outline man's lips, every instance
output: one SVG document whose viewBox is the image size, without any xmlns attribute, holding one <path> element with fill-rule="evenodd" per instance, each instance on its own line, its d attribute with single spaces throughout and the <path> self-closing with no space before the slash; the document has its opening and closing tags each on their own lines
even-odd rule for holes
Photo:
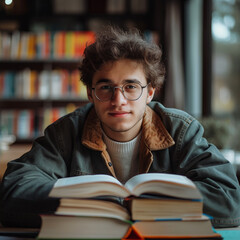
<svg viewBox="0 0 240 240">
<path fill-rule="evenodd" d="M 109 112 L 109 116 L 110 115 L 114 117 L 124 117 L 130 114 L 130 112 L 122 111 L 115 111 L 113 112 Z"/>
</svg>

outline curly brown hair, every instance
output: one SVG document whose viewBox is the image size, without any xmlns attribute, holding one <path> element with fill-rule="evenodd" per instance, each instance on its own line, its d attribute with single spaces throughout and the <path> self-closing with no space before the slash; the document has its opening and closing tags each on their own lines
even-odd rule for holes
<svg viewBox="0 0 240 240">
<path fill-rule="evenodd" d="M 144 69 L 147 81 L 149 83 L 155 88 L 161 87 L 164 80 L 165 70 L 164 66 L 162 62 L 162 52 L 159 46 L 153 43 L 150 43 L 144 40 L 140 33 L 136 28 L 125 31 L 121 29 L 116 27 L 108 26 L 103 31 L 96 33 L 96 41 L 90 45 L 85 48 L 83 60 L 81 61 L 79 69 L 81 73 L 81 79 L 84 84 L 91 87 L 94 73 L 99 70 L 104 63 L 117 61 L 123 59 L 130 59 L 142 64 Z"/>
</svg>

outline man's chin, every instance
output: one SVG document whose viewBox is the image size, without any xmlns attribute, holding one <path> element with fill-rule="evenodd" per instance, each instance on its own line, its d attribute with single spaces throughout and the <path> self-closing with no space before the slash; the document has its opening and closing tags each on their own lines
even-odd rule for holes
<svg viewBox="0 0 240 240">
<path fill-rule="evenodd" d="M 128 131 L 132 128 L 132 125 L 128 124 L 130 123 L 126 124 L 127 123 L 123 124 L 118 124 L 120 123 L 116 124 L 110 123 L 108 124 L 104 124 L 103 126 L 104 130 L 108 131 L 110 130 L 111 132 L 122 133 L 120 132 L 124 133 Z"/>
<path fill-rule="evenodd" d="M 112 127 L 111 125 L 110 130 L 113 132 L 120 133 L 124 133 L 128 131 L 129 131 L 130 128 L 128 127 L 122 127 L 124 126 L 116 127 Z"/>
</svg>

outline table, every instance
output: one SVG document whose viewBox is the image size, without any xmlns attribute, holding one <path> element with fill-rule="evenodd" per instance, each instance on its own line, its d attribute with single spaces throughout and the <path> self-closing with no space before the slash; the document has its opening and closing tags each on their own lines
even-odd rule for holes
<svg viewBox="0 0 240 240">
<path fill-rule="evenodd" d="M 240 240 L 240 225 L 239 227 L 233 228 L 226 228 L 216 229 L 217 232 L 221 234 L 224 240 Z"/>
</svg>

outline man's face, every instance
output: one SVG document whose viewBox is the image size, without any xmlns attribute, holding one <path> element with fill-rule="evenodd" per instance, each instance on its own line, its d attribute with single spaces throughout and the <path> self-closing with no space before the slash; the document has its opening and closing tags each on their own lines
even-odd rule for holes
<svg viewBox="0 0 240 240">
<path fill-rule="evenodd" d="M 94 91 L 90 88 L 88 88 L 88 96 L 90 101 L 94 104 L 96 112 L 101 122 L 103 130 L 111 139 L 122 142 L 130 140 L 137 136 L 141 128 L 142 120 L 146 106 L 152 99 L 155 89 L 150 86 L 143 88 L 142 96 L 137 101 L 131 101 L 125 98 L 120 88 L 116 88 L 114 94 L 110 100 L 105 102 L 101 101 L 94 95 Z M 140 83 L 142 86 L 146 86 L 147 82 L 142 65 L 134 61 L 128 59 L 124 59 L 114 62 L 109 62 L 103 65 L 99 71 L 94 74 L 92 82 L 92 87 L 94 88 L 101 82 L 105 82 L 114 86 L 122 86 L 126 83 L 132 81 Z"/>
</svg>

